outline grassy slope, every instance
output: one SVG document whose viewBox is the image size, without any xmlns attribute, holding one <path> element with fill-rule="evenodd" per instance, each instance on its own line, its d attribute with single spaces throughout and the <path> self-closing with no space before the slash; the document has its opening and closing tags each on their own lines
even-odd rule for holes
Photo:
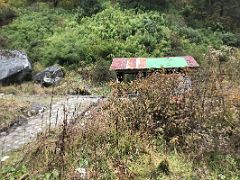
<svg viewBox="0 0 240 180">
<path fill-rule="evenodd" d="M 26 110 L 28 109 L 29 105 L 26 101 L 17 100 L 13 98 L 0 98 L 0 105 L 1 103 L 0 110 L 0 129 L 6 128 L 10 125 L 15 122 L 20 115 L 26 114 Z"/>
<path fill-rule="evenodd" d="M 51 102 L 51 98 L 50 94 L 46 94 L 39 90 L 41 88 L 38 88 L 37 93 L 32 89 L 28 87 L 31 86 L 32 88 L 32 85 L 28 85 L 24 84 L 19 87 L 20 86 L 14 86 L 6 87 L 4 88 L 0 87 L 0 94 L 2 93 L 4 94 L 2 97 L 0 96 L 0 129 L 3 129 L 5 131 L 12 125 L 19 120 L 27 120 L 28 115 L 31 110 L 31 104 L 34 103 L 38 103 L 42 105 L 48 106 Z M 53 96 L 56 100 L 60 98 L 59 96 Z M 27 90 L 26 89 L 31 90 L 30 92 L 26 93 L 23 92 Z M 22 87 L 27 88 L 22 92 L 21 90 Z"/>
</svg>

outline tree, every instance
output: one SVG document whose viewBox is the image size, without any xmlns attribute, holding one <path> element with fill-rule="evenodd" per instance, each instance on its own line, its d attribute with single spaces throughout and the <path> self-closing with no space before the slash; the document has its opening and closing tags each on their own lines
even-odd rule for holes
<svg viewBox="0 0 240 180">
<path fill-rule="evenodd" d="M 56 7 L 58 6 L 59 2 L 59 0 L 53 0 L 53 6 Z"/>
</svg>

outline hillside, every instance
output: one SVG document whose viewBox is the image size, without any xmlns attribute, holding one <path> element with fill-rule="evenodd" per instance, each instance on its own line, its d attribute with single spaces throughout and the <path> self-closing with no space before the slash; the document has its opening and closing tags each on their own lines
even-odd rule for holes
<svg viewBox="0 0 240 180">
<path fill-rule="evenodd" d="M 34 132 L 35 141 L 31 142 L 12 152 L 3 152 L 4 148 L 15 143 L 3 141 L 16 133 L 14 128 L 0 135 L 1 148 L 0 152 L 0 179 L 227 179 L 240 179 L 240 122 L 240 80 L 240 2 L 236 0 L 223 1 L 211 0 L 97 0 L 46 0 L 42 1 L 16 0 L 0 0 L 0 49 L 20 50 L 26 53 L 33 65 L 33 75 L 51 65 L 59 64 L 65 72 L 65 78 L 56 86 L 46 87 L 36 84 L 32 81 L 0 87 L 0 127 L 15 123 L 14 119 L 30 108 L 29 102 L 35 102 L 37 96 L 50 106 L 44 115 L 38 118 L 38 124 L 32 128 L 27 124 L 20 125 L 21 136 L 30 135 L 25 129 L 37 129 L 45 123 L 46 128 L 38 133 Z M 164 75 L 159 73 L 154 73 L 149 77 L 128 82 L 114 83 L 115 74 L 108 70 L 113 57 L 154 57 L 181 56 L 192 55 L 201 66 L 197 71 L 186 71 L 186 75 L 191 79 L 191 88 L 186 90 L 182 81 L 177 74 Z M 94 96 L 80 96 L 74 100 L 74 105 L 68 103 L 80 94 L 89 94 L 90 91 Z M 55 128 L 51 128 L 51 123 L 56 122 Z M 84 106 L 87 101 L 95 103 Z M 58 117 L 62 125 L 57 126 Z M 5 98 L 9 93 L 12 100 Z M 63 101 L 55 101 L 55 96 Z M 30 122 L 34 125 L 34 116 Z M 134 93 L 134 98 L 128 95 Z"/>
<path fill-rule="evenodd" d="M 2 41 L 1 46 L 5 48 L 16 49 L 25 51 L 33 62 L 39 63 L 43 65 L 50 65 L 56 63 L 67 66 L 76 65 L 87 64 L 103 60 L 111 60 L 112 57 L 154 57 L 184 55 L 189 54 L 195 57 L 201 63 L 206 52 L 209 45 L 219 50 L 224 45 L 236 47 L 240 46 L 240 37 L 238 33 L 238 26 L 230 30 L 226 20 L 221 24 L 212 20 L 213 26 L 209 26 L 205 25 L 204 21 L 198 20 L 196 28 L 192 20 L 185 13 L 187 6 L 181 10 L 177 10 L 172 7 L 164 8 L 163 4 L 159 10 L 142 8 L 125 8 L 113 2 L 104 1 L 97 10 L 88 11 L 83 9 L 79 6 L 71 9 L 70 4 L 68 9 L 63 9 L 64 5 L 54 8 L 47 4 L 41 3 L 35 3 L 25 7 L 21 7 L 15 10 L 17 15 L 12 22 L 2 27 L 0 32 Z M 224 28 L 225 23 L 228 28 Z M 87 12 L 92 14 L 85 14 Z M 230 19 L 227 15 L 226 18 Z"/>
</svg>

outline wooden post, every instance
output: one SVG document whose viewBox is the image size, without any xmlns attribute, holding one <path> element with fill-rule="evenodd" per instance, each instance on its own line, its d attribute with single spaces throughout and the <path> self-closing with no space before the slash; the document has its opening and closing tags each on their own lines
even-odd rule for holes
<svg viewBox="0 0 240 180">
<path fill-rule="evenodd" d="M 117 83 L 121 83 L 123 81 L 124 77 L 124 73 L 122 72 L 117 72 Z"/>
</svg>

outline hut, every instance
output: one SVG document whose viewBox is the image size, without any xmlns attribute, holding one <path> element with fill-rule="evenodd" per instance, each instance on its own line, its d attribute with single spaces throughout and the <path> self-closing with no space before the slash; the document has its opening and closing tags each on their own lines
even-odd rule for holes
<svg viewBox="0 0 240 180">
<path fill-rule="evenodd" d="M 123 81 L 125 73 L 126 74 L 132 74 L 136 75 L 140 73 L 144 74 L 142 75 L 146 77 L 148 73 L 154 71 L 158 71 L 162 69 L 163 69 L 168 73 L 178 73 L 183 72 L 187 69 L 189 70 L 196 69 L 200 66 L 199 65 L 195 59 L 191 56 L 181 56 L 179 57 L 173 57 L 153 58 L 114 58 L 110 67 L 110 71 L 115 71 L 117 75 L 117 81 L 119 82 Z"/>
</svg>

